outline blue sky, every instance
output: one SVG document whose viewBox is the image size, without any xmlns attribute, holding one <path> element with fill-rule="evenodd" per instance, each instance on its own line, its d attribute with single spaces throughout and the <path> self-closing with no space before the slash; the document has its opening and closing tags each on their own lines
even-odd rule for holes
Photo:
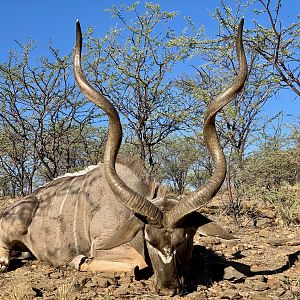
<svg viewBox="0 0 300 300">
<path fill-rule="evenodd" d="M 14 39 L 23 42 L 27 36 L 39 42 L 40 48 L 46 50 L 50 38 L 58 49 L 65 50 L 67 54 L 73 46 L 74 42 L 74 34 L 75 22 L 78 17 L 84 30 L 89 26 L 94 26 L 97 33 L 102 34 L 115 24 L 116 20 L 111 18 L 109 14 L 104 12 L 105 8 L 109 8 L 113 5 L 128 4 L 134 3 L 136 1 L 124 0 L 111 1 L 107 0 L 74 0 L 70 1 L 62 0 L 53 0 L 49 1 L 31 0 L 24 1 L 20 0 L 12 0 L 1 3 L 1 8 L 2 14 L 0 19 L 1 31 L 0 59 L 2 60 L 3 56 L 7 51 L 15 46 Z M 154 1 L 160 4 L 164 10 L 179 11 L 181 16 L 191 16 L 195 21 L 197 25 L 206 24 L 210 24 L 210 18 L 209 11 L 213 11 L 219 1 L 215 0 L 210 0 L 208 5 L 201 5 L 202 1 L 192 0 L 175 0 L 163 1 Z M 178 28 L 183 27 L 185 23 L 178 23 Z"/>
<path fill-rule="evenodd" d="M 80 20 L 83 30 L 90 26 L 94 26 L 96 34 L 100 35 L 106 32 L 109 28 L 115 24 L 116 20 L 111 18 L 109 14 L 105 13 L 104 9 L 113 5 L 126 4 L 130 4 L 134 2 L 129 0 L 74 0 L 70 1 L 64 0 L 53 0 L 49 1 L 33 0 L 10 0 L 1 2 L 1 15 L 0 22 L 1 30 L 0 35 L 1 39 L 0 48 L 0 62 L 5 61 L 8 51 L 16 47 L 15 41 L 24 42 L 26 38 L 30 38 L 38 42 L 38 50 L 40 54 L 47 53 L 47 47 L 50 39 L 55 47 L 59 49 L 62 55 L 70 52 L 74 45 L 75 25 L 76 18 Z M 216 21 L 212 21 L 210 14 L 219 4 L 218 0 L 201 1 L 201 0 L 160 0 L 152 2 L 159 3 L 164 10 L 178 11 L 181 16 L 190 16 L 197 26 L 203 25 L 207 28 L 208 32 L 212 34 L 216 31 L 217 25 Z M 283 92 L 278 98 L 271 101 L 265 106 L 265 114 L 273 114 L 279 111 L 283 110 L 284 114 L 300 114 L 300 99 L 295 97 L 295 93 Z M 291 0 L 287 1 L 283 1 L 283 11 L 288 23 L 289 19 L 289 15 L 295 15 L 295 8 L 300 14 L 299 0 Z M 245 27 L 251 26 L 251 16 L 245 15 Z M 177 29 L 181 30 L 184 26 L 183 18 L 181 23 L 178 17 Z M 227 4 L 235 2 L 227 0 Z"/>
</svg>

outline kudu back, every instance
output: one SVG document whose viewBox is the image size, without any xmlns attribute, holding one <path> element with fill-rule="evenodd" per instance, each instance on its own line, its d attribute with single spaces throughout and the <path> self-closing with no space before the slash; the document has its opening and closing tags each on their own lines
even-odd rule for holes
<svg viewBox="0 0 300 300">
<path fill-rule="evenodd" d="M 74 73 L 78 86 L 84 95 L 106 113 L 109 119 L 108 137 L 103 162 L 91 170 L 79 175 L 71 175 L 57 179 L 36 190 L 33 194 L 25 197 L 2 212 L 0 223 L 0 271 L 6 271 L 9 265 L 12 250 L 30 251 L 37 259 L 59 266 L 68 264 L 75 256 L 97 257 L 97 251 L 112 249 L 127 243 L 136 249 L 154 271 L 156 291 L 162 295 L 176 295 L 182 290 L 192 256 L 193 238 L 198 228 L 202 228 L 208 235 L 211 228 L 212 234 L 227 238 L 232 237 L 197 211 L 208 203 L 221 187 L 225 178 L 226 170 L 226 162 L 215 127 L 215 115 L 242 89 L 247 76 L 247 65 L 242 43 L 243 19 L 239 25 L 236 40 L 236 49 L 239 62 L 239 71 L 233 83 L 216 97 L 208 106 L 204 123 L 204 138 L 215 165 L 214 173 L 206 184 L 180 201 L 172 198 L 168 198 L 164 188 L 155 182 L 148 182 L 144 168 L 132 158 L 116 164 L 116 159 L 122 139 L 122 128 L 119 116 L 113 104 L 91 86 L 82 72 L 81 59 L 82 36 L 79 21 L 76 25 L 76 44 L 74 54 Z"/>
</svg>

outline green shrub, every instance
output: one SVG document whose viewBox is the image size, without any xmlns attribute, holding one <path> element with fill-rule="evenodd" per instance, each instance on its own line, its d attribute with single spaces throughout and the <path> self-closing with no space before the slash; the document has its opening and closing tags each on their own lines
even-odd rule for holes
<svg viewBox="0 0 300 300">
<path fill-rule="evenodd" d="M 246 160 L 242 169 L 240 169 L 236 172 L 235 181 L 237 194 L 241 195 L 245 201 L 245 199 L 250 201 L 268 203 L 274 207 L 285 224 L 296 223 L 300 224 L 300 149 L 294 147 L 294 149 L 271 151 L 262 151 L 254 155 Z"/>
<path fill-rule="evenodd" d="M 293 186 L 286 184 L 281 186 L 279 187 L 281 188 L 262 191 L 262 199 L 263 201 L 271 203 L 279 214 L 285 224 L 295 223 L 300 224 L 300 185 Z"/>
</svg>

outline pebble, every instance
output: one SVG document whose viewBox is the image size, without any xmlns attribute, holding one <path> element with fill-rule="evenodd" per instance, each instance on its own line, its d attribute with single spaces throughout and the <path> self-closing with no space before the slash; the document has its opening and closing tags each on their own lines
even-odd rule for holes
<svg viewBox="0 0 300 300">
<path fill-rule="evenodd" d="M 113 293 L 114 296 L 117 297 L 119 296 L 128 294 L 129 290 L 128 291 L 129 286 L 127 285 L 121 285 L 123 286 L 119 286 L 118 289 L 117 287 Z"/>
<path fill-rule="evenodd" d="M 125 284 L 129 284 L 133 282 L 133 277 L 129 276 L 122 276 L 118 281 L 119 284 L 121 285 Z"/>
<path fill-rule="evenodd" d="M 260 237 L 262 237 L 269 238 L 270 234 L 270 231 L 266 229 L 261 229 L 258 233 Z"/>
<path fill-rule="evenodd" d="M 245 281 L 245 285 L 249 285 L 254 291 L 264 291 L 270 289 L 269 283 L 268 285 L 267 282 L 267 278 L 266 278 L 263 276 L 256 276 L 258 277 L 248 278 Z"/>
<path fill-rule="evenodd" d="M 98 294 L 94 291 L 90 291 L 86 294 L 85 295 L 85 299 L 95 299 L 97 295 Z"/>
<path fill-rule="evenodd" d="M 242 273 L 237 270 L 231 266 L 224 268 L 224 273 L 223 278 L 224 280 L 228 280 L 233 282 L 237 282 L 245 280 L 246 276 Z"/>
<path fill-rule="evenodd" d="M 286 291 L 285 289 L 281 288 L 280 288 L 276 290 L 274 294 L 276 295 L 274 296 L 280 297 L 284 295 Z"/>
<path fill-rule="evenodd" d="M 97 284 L 95 282 L 91 281 L 90 281 L 86 283 L 85 286 L 87 288 L 93 288 L 97 286 Z"/>
<path fill-rule="evenodd" d="M 96 281 L 98 282 L 98 287 L 101 288 L 106 288 L 110 286 L 111 284 L 112 286 L 112 281 L 110 281 L 106 278 L 100 278 Z"/>
<path fill-rule="evenodd" d="M 83 287 L 79 282 L 75 282 L 71 285 L 70 290 L 70 292 L 74 293 L 82 290 L 83 288 Z"/>
<path fill-rule="evenodd" d="M 58 272 L 53 272 L 49 274 L 49 277 L 52 279 L 58 279 L 62 277 L 62 274 Z"/>
<path fill-rule="evenodd" d="M 237 292 L 235 291 L 227 290 L 229 291 L 224 291 L 223 295 L 219 298 L 221 299 L 225 299 L 236 300 L 244 298 Z"/>
</svg>

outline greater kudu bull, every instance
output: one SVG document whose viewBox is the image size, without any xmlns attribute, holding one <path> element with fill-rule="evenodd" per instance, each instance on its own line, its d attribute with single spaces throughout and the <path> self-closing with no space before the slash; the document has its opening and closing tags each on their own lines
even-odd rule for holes
<svg viewBox="0 0 300 300">
<path fill-rule="evenodd" d="M 0 234 L 0 266 L 2 271 L 6 270 L 9 264 L 12 249 L 29 250 L 37 259 L 56 265 L 67 265 L 74 257 L 81 254 L 91 257 L 95 256 L 99 249 L 111 249 L 128 242 L 139 252 L 153 269 L 155 277 L 155 287 L 158 293 L 164 295 L 173 295 L 180 292 L 184 284 L 185 273 L 191 259 L 194 235 L 199 227 L 207 231 L 212 230 L 214 235 L 229 237 L 222 229 L 196 211 L 208 203 L 218 191 L 223 183 L 226 171 L 225 159 L 215 127 L 215 118 L 217 113 L 242 89 L 247 76 L 247 65 L 242 43 L 243 19 L 239 26 L 236 41 L 236 49 L 239 62 L 239 72 L 234 82 L 209 104 L 204 123 L 204 138 L 215 165 L 214 173 L 208 182 L 197 191 L 187 196 L 179 202 L 175 199 L 167 199 L 162 188 L 158 184 L 147 182 L 144 171 L 132 161 L 115 164 L 122 137 L 122 130 L 119 116 L 113 105 L 90 85 L 83 74 L 81 66 L 81 57 L 82 37 L 79 22 L 77 22 L 76 43 L 74 58 L 74 71 L 76 80 L 80 89 L 87 98 L 105 111 L 109 118 L 109 133 L 103 163 L 84 174 L 64 177 L 54 180 L 6 209 L 1 213 Z"/>
</svg>

